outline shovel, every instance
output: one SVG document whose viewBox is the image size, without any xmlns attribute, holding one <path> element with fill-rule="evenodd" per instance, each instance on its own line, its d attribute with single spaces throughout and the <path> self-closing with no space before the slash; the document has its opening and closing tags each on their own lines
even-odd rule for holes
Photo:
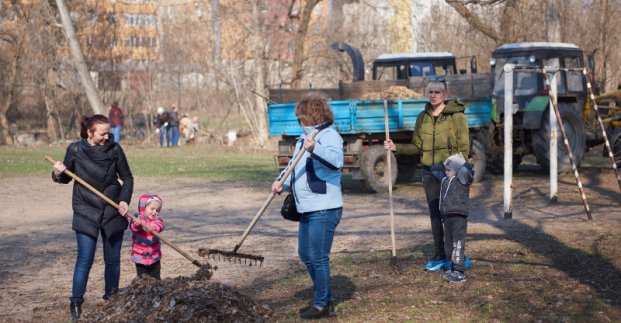
<svg viewBox="0 0 621 323">
<path fill-rule="evenodd" d="M 204 266 L 210 267 L 208 264 L 206 265 L 201 264 L 199 261 L 193 258 L 188 254 L 162 236 L 161 233 L 156 232 L 151 229 L 142 221 L 137 217 L 131 214 L 132 213 L 127 213 L 126 216 L 133 220 L 137 220 L 140 221 L 141 225 L 146 229 L 152 234 L 190 261 L 196 266 L 200 268 Z M 116 209 L 120 208 L 118 204 L 103 194 L 69 170 L 64 170 L 64 173 L 71 177 L 97 195 Z M 56 164 L 55 160 L 48 156 L 43 157 L 52 164 Z"/>
<path fill-rule="evenodd" d="M 246 238 L 254 227 L 277 193 L 271 192 L 270 194 L 250 223 L 238 242 L 235 246 L 232 252 L 214 249 L 204 250 L 202 253 L 212 257 L 220 255 L 226 259 L 237 258 L 248 259 L 262 262 L 265 257 L 238 253 L 237 252 Z M 287 170 L 282 177 L 279 182 L 282 186 L 287 179 L 299 161 L 306 151 L 306 149 L 303 145 L 300 150 L 290 165 L 288 166 Z M 313 131 L 310 137 L 314 139 L 318 132 L 319 131 Z"/>
</svg>

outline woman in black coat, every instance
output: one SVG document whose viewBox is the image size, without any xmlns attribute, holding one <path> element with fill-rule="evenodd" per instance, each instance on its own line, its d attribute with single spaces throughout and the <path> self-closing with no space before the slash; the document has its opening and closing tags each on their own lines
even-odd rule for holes
<svg viewBox="0 0 621 323">
<path fill-rule="evenodd" d="M 76 233 L 78 252 L 73 278 L 72 295 L 70 299 L 71 318 L 76 321 L 80 315 L 89 273 L 93 262 L 98 237 L 101 232 L 103 242 L 105 269 L 105 293 L 103 298 L 107 299 L 118 291 L 120 272 L 120 253 L 124 232 L 128 224 L 125 217 L 133 189 L 133 177 L 123 150 L 111 137 L 109 119 L 102 115 L 94 115 L 90 117 L 83 117 L 81 121 L 81 140 L 70 144 L 67 149 L 63 162 L 57 162 L 53 168 L 52 179 L 56 182 L 66 184 L 70 182 L 72 178 L 62 172 L 66 169 L 71 171 L 108 197 L 119 204 L 121 209 L 117 210 L 78 182 L 74 182 L 72 201 L 73 213 L 72 228 Z"/>
</svg>

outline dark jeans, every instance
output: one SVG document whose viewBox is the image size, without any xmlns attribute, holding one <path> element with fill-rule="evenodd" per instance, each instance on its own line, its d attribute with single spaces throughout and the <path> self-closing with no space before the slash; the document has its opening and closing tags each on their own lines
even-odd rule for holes
<svg viewBox="0 0 621 323">
<path fill-rule="evenodd" d="M 160 128 L 160 134 L 159 143 L 162 148 L 164 146 L 164 142 L 165 138 L 167 138 L 168 127 L 162 126 Z"/>
<path fill-rule="evenodd" d="M 167 146 L 178 146 L 179 138 L 179 127 L 177 126 L 169 126 L 167 132 Z"/>
<path fill-rule="evenodd" d="M 452 214 L 444 216 L 446 254 L 451 255 L 450 259 L 454 269 L 460 271 L 465 271 L 465 249 L 467 229 L 467 217 L 459 214 Z"/>
<path fill-rule="evenodd" d="M 150 265 L 144 265 L 136 263 L 136 267 L 137 275 L 138 277 L 142 277 L 144 275 L 150 276 L 156 279 L 157 280 L 161 280 L 160 272 L 161 266 L 159 260 L 158 262 Z"/>
<path fill-rule="evenodd" d="M 88 280 L 89 273 L 93 263 L 97 244 L 97 238 L 93 238 L 85 234 L 76 232 L 78 251 L 73 278 L 72 295 L 69 301 L 83 303 Z M 107 237 L 103 231 L 101 231 L 105 266 L 104 276 L 105 286 L 105 294 L 109 294 L 114 289 L 118 289 L 120 276 L 120 254 L 123 238 L 123 232 L 110 237 Z"/>
<path fill-rule="evenodd" d="M 336 208 L 327 210 L 303 213 L 299 225 L 298 250 L 299 257 L 305 264 L 308 272 L 313 282 L 314 296 L 313 305 L 319 307 L 323 307 L 327 306 L 331 299 L 330 282 L 330 266 L 329 257 L 335 230 L 341 219 L 342 215 L 342 208 Z"/>
<path fill-rule="evenodd" d="M 442 217 L 439 208 L 439 199 L 441 187 L 440 186 L 440 181 L 427 169 L 423 168 L 423 184 L 429 209 L 432 231 L 434 243 L 435 255 L 433 260 L 440 260 L 446 257 L 444 242 L 444 231 Z"/>
</svg>

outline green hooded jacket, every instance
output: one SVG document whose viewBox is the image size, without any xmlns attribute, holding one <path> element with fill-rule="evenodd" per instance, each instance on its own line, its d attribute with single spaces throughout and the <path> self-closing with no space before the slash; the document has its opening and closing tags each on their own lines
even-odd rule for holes
<svg viewBox="0 0 621 323">
<path fill-rule="evenodd" d="M 468 125 L 464 115 L 465 107 L 464 103 L 456 100 L 445 101 L 445 107 L 435 122 L 432 113 L 433 109 L 430 103 L 427 103 L 424 111 L 418 115 L 415 125 L 412 144 L 396 144 L 398 154 L 415 155 L 421 155 L 421 165 L 429 167 L 436 163 L 443 162 L 451 155 L 460 152 L 465 156 L 469 156 L 469 134 Z"/>
</svg>

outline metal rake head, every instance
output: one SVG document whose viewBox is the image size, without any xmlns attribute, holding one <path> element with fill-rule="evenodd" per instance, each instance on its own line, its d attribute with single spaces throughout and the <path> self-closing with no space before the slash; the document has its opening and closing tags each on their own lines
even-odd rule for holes
<svg viewBox="0 0 621 323">
<path fill-rule="evenodd" d="M 222 261 L 226 261 L 239 264 L 247 264 L 250 266 L 257 265 L 257 262 L 261 266 L 264 259 L 264 256 L 259 256 L 228 251 L 225 251 L 216 249 L 200 248 L 198 252 L 200 256 L 207 257 L 215 260 Z"/>
</svg>

